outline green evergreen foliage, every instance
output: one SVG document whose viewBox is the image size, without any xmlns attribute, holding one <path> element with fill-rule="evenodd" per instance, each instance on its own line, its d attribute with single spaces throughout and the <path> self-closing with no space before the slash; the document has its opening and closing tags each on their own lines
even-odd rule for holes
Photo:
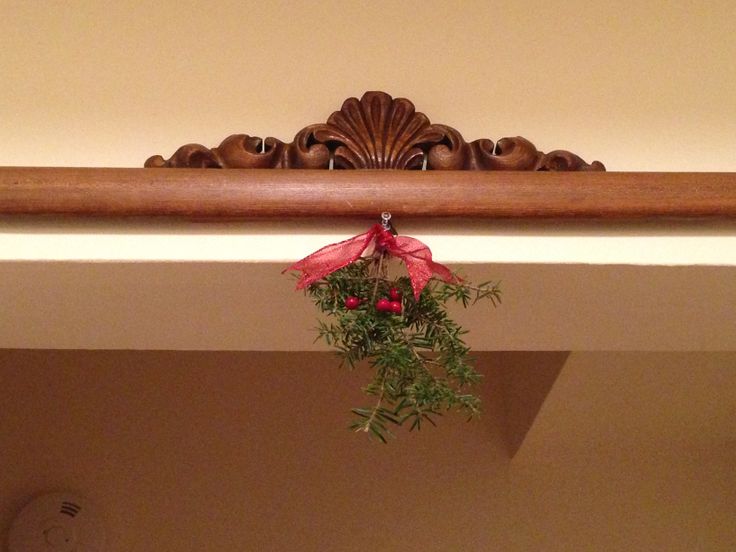
<svg viewBox="0 0 736 552">
<path fill-rule="evenodd" d="M 344 365 L 352 369 L 360 363 L 367 363 L 374 371 L 373 380 L 362 390 L 376 399 L 373 406 L 352 409 L 356 417 L 350 428 L 357 432 L 365 432 L 385 443 L 392 434 L 388 427 L 406 425 L 410 430 L 419 429 L 426 423 L 435 425 L 435 418 L 450 410 L 462 411 L 471 419 L 480 412 L 480 399 L 467 390 L 482 377 L 473 367 L 469 356 L 470 350 L 462 338 L 466 331 L 448 316 L 445 305 L 453 300 L 467 307 L 481 300 L 489 300 L 495 307 L 500 301 L 500 290 L 497 283 L 488 282 L 475 286 L 458 279 L 457 283 L 449 283 L 433 278 L 415 301 L 409 277 L 389 278 L 385 253 L 359 259 L 308 287 L 307 292 L 319 309 L 327 315 L 327 321 L 319 321 L 318 337 L 336 349 Z M 376 309 L 378 299 L 388 298 L 392 289 L 401 295 L 401 313 L 386 312 Z M 357 308 L 349 302 L 346 307 L 346 298 L 361 299 Z"/>
</svg>

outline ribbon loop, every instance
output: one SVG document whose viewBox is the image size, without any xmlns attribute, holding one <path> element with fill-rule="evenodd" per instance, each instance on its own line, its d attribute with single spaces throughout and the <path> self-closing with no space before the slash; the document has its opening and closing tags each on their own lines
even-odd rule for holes
<svg viewBox="0 0 736 552">
<path fill-rule="evenodd" d="M 401 259 L 406 265 L 415 299 L 418 299 L 422 291 L 435 273 L 446 282 L 454 282 L 458 280 L 447 267 L 432 260 L 432 254 L 428 246 L 417 239 L 405 236 L 393 236 L 390 231 L 390 213 L 385 213 L 381 216 L 385 224 L 375 224 L 366 232 L 343 241 L 328 245 L 295 263 L 283 271 L 296 270 L 301 272 L 296 288 L 303 289 L 330 274 L 358 260 L 371 244 L 389 254 Z"/>
</svg>

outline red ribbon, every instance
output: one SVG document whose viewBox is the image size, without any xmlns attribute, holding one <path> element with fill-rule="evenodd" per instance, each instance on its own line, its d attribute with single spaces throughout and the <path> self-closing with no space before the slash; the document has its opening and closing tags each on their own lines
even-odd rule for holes
<svg viewBox="0 0 736 552">
<path fill-rule="evenodd" d="M 446 266 L 433 261 L 430 248 L 420 241 L 410 237 L 393 235 L 379 224 L 375 224 L 369 231 L 340 242 L 328 245 L 320 249 L 284 270 L 298 270 L 302 272 L 296 286 L 297 289 L 302 289 L 359 259 L 365 250 L 372 244 L 390 254 L 403 260 L 407 268 L 415 298 L 417 299 L 428 282 L 435 273 L 446 282 L 454 282 L 458 280 Z"/>
</svg>

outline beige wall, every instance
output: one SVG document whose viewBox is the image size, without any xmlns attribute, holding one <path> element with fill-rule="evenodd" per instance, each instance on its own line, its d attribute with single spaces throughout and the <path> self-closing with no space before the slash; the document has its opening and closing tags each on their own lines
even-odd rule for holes
<svg viewBox="0 0 736 552">
<path fill-rule="evenodd" d="M 0 348 L 179 350 L 315 351 L 328 349 L 323 342 L 315 342 L 316 309 L 309 298 L 294 288 L 294 279 L 280 273 L 287 264 L 257 263 L 54 263 L 25 262 L 0 264 L 0 303 L 13 315 L 0 318 Z M 651 267 L 525 264 L 479 265 L 464 266 L 463 273 L 471 282 L 501 281 L 503 304 L 495 308 L 483 302 L 465 310 L 450 303 L 451 315 L 468 330 L 467 343 L 478 351 L 574 350 L 717 351 L 736 350 L 733 299 L 736 295 L 736 276 L 734 267 Z"/>
<path fill-rule="evenodd" d="M 387 450 L 355 440 L 333 421 L 352 404 L 354 379 L 333 383 L 320 355 L 232 353 L 2 353 L 0 375 L 0 532 L 30 493 L 66 486 L 90 495 L 107 510 L 116 550 L 407 550 L 406 538 L 425 550 L 729 550 L 736 549 L 733 436 L 685 448 L 661 441 L 652 449 L 627 440 L 626 424 L 615 425 L 618 414 L 632 412 L 627 403 L 596 402 L 599 424 L 584 426 L 603 435 L 613 426 L 617 447 L 580 447 L 590 433 L 570 431 L 587 410 L 565 410 L 587 392 L 578 384 L 600 364 L 583 362 L 540 415 L 543 422 L 510 464 L 503 444 L 503 406 L 490 373 L 486 393 L 491 410 L 481 423 L 468 426 L 451 421 L 436 431 L 399 440 Z M 468 139 L 522 134 L 544 150 L 567 148 L 616 170 L 736 170 L 736 38 L 736 5 L 730 0 L 706 2 L 317 2 L 176 2 L 4 0 L 0 24 L 0 165 L 140 166 L 151 153 L 169 154 L 191 140 L 213 146 L 234 131 L 290 139 L 303 125 L 324 120 L 347 97 L 373 88 L 412 99 L 433 121 L 457 127 Z M 75 249 L 77 238 L 99 253 L 116 249 L 121 226 L 72 227 L 3 221 L 3 248 Z M 683 409 L 667 410 L 670 430 L 694 416 L 708 433 L 707 402 L 712 386 L 695 386 L 702 401 Z M 146 254 L 149 260 L 168 258 L 167 236 L 194 232 L 190 227 L 127 229 L 162 234 L 164 243 Z M 596 397 L 617 397 L 618 388 L 605 392 L 606 380 L 583 380 Z M 673 357 L 631 361 L 634 369 L 669 367 Z M 554 448 L 557 432 L 577 438 L 564 454 Z M 336 388 L 335 402 L 324 404 L 319 385 Z M 513 233 L 517 230 L 481 228 L 478 235 Z M 722 238 L 734 233 L 720 228 L 700 232 Z M 44 310 L 31 299 L 12 307 Z M 525 235 L 531 241 L 550 230 L 531 229 Z M 49 237 L 41 244 L 21 240 L 35 234 Z M 694 252 L 703 248 L 683 237 L 681 244 Z M 583 247 L 569 259 L 587 262 Z M 185 247 L 209 247 L 206 238 Z M 541 261 L 534 252 L 520 262 Z M 683 371 L 691 359 L 680 357 Z"/>
<path fill-rule="evenodd" d="M 376 88 L 409 98 L 434 121 L 457 127 L 468 139 L 524 135 L 545 151 L 564 148 L 604 162 L 610 170 L 735 171 L 736 167 L 736 73 L 735 4 L 730 0 L 699 2 L 585 2 L 581 0 L 532 2 L 262 2 L 222 0 L 215 7 L 195 1 L 5 1 L 0 22 L 0 165 L 140 166 L 153 153 L 171 154 L 181 144 L 198 141 L 212 147 L 229 134 L 238 132 L 289 139 L 305 125 L 322 121 L 348 97 Z M 118 224 L 113 227 L 0 220 L 0 259 L 59 260 L 190 260 L 195 250 L 210 260 L 293 260 L 318 246 L 354 233 L 355 223 L 337 229 L 333 224 L 283 225 L 264 231 L 243 225 L 222 232 L 181 225 Z M 664 235 L 676 224 L 668 220 L 664 227 L 629 227 L 624 235 L 591 236 L 589 229 L 534 227 L 519 231 L 517 224 L 456 229 L 448 224 L 427 233 L 449 261 L 480 262 L 734 264 L 734 225 L 705 228 L 693 241 L 692 225 L 681 236 Z M 443 236 L 460 233 L 498 244 L 491 249 Z M 402 228 L 424 238 L 428 225 L 409 228 Z M 294 234 L 313 236 L 313 240 L 292 240 Z"/>
<path fill-rule="evenodd" d="M 139 166 L 152 153 L 170 154 L 178 145 L 192 141 L 213 145 L 230 133 L 238 132 L 289 139 L 304 125 L 321 121 L 347 97 L 375 88 L 410 98 L 435 121 L 457 127 L 469 138 L 526 135 L 543 150 L 565 148 L 606 163 L 611 170 L 735 170 L 736 75 L 734 71 L 736 6 L 731 0 L 695 2 L 636 2 L 539 1 L 522 3 L 477 1 L 263 2 L 224 0 L 214 5 L 190 1 L 4 1 L 1 21 L 0 165 L 50 165 Z"/>
<path fill-rule="evenodd" d="M 324 354 L 155 352 L 0 351 L 0 403 L 0 525 L 3 529 L 31 492 L 70 487 L 101 504 L 109 518 L 110 552 L 263 550 L 268 551 L 327 551 L 420 550 L 449 552 L 601 550 L 727 551 L 736 548 L 735 460 L 732 423 L 736 393 L 733 354 L 572 354 L 520 451 L 510 462 L 502 435 L 509 401 L 524 383 L 503 375 L 509 369 L 533 379 L 540 368 L 553 369 L 560 356 L 546 358 L 525 353 L 481 355 L 479 368 L 487 375 L 482 390 L 486 412 L 480 420 L 467 425 L 463 419 L 446 415 L 439 427 L 401 435 L 386 447 L 347 432 L 348 408 L 364 403 L 358 389 L 364 374 L 336 369 L 333 357 Z"/>
</svg>

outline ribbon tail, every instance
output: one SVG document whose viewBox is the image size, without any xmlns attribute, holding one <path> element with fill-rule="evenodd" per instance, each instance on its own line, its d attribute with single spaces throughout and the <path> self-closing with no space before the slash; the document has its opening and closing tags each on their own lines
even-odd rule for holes
<svg viewBox="0 0 736 552">
<path fill-rule="evenodd" d="M 401 258 L 407 267 L 415 299 L 418 299 L 422 291 L 435 273 L 446 282 L 457 282 L 458 278 L 445 266 L 432 260 L 431 249 L 420 241 L 406 236 L 399 236 L 390 240 L 386 239 L 388 252 L 393 255 Z"/>
<path fill-rule="evenodd" d="M 428 283 L 432 276 L 432 271 L 424 261 L 413 258 L 409 256 L 402 256 L 402 259 L 406 265 L 414 295 L 415 300 L 418 300 L 421 293 Z"/>
<path fill-rule="evenodd" d="M 303 289 L 333 272 L 340 269 L 357 260 L 373 241 L 377 235 L 377 231 L 381 229 L 380 225 L 374 225 L 369 231 L 340 242 L 328 245 L 311 254 L 283 270 L 282 273 L 292 270 L 297 270 L 302 272 L 297 282 L 296 289 Z"/>
</svg>

